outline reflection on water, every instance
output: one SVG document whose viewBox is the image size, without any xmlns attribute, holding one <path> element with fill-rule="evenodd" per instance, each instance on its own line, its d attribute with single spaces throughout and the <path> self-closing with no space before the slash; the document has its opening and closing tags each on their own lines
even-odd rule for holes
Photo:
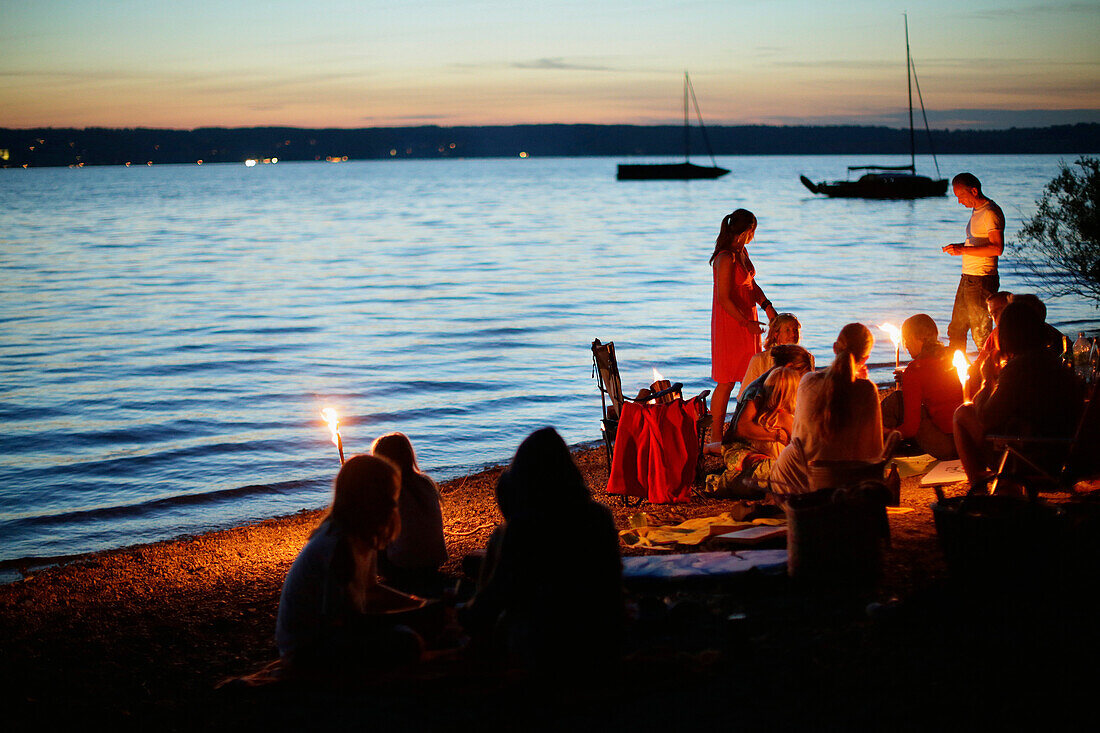
<svg viewBox="0 0 1100 733">
<path fill-rule="evenodd" d="M 482 463 L 505 460 L 525 434 L 545 424 L 556 425 L 570 443 L 598 439 L 599 397 L 589 373 L 591 339 L 616 340 L 627 392 L 649 384 L 652 366 L 693 393 L 713 385 L 709 379 L 710 253 L 721 217 L 737 206 L 756 211 L 761 224 L 751 251 L 760 281 L 777 307 L 801 318 L 805 345 L 827 364 L 836 332 L 846 321 L 898 322 L 915 312 L 929 312 L 945 330 L 960 264 L 940 252 L 942 244 L 961 240 L 968 212 L 950 198 L 906 202 L 843 201 L 814 197 L 802 188 L 797 176 L 830 177 L 856 159 L 837 157 L 751 157 L 719 160 L 734 173 L 715 182 L 616 182 L 614 160 L 588 159 L 363 162 L 340 165 L 173 166 L 0 171 L 2 298 L 0 358 L 0 558 L 66 553 L 179 534 L 323 504 L 338 461 L 317 412 L 324 403 L 338 407 L 347 452 L 364 451 L 381 432 L 400 430 L 410 435 L 425 467 L 441 479 Z M 941 161 L 945 174 L 972 169 L 1007 213 L 1009 242 L 1059 161 L 1051 156 L 949 158 Z M 1051 302 L 1051 320 L 1074 332 L 1097 317 L 1086 303 Z M 1003 288 L 1023 288 L 1009 257 L 1002 261 Z M 892 345 L 882 338 L 871 360 L 893 363 Z"/>
</svg>

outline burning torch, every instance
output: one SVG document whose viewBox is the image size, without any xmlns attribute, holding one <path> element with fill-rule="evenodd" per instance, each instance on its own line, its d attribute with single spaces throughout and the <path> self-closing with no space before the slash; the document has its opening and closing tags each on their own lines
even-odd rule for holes
<svg viewBox="0 0 1100 733">
<path fill-rule="evenodd" d="M 877 327 L 886 333 L 895 347 L 895 369 L 900 368 L 900 360 L 901 332 L 899 328 L 889 323 L 882 323 Z"/>
<path fill-rule="evenodd" d="M 339 418 L 335 409 L 328 407 L 322 409 L 321 414 L 330 429 L 332 442 L 338 449 L 341 466 L 345 462 L 342 443 L 342 439 L 339 430 Z"/>
</svg>

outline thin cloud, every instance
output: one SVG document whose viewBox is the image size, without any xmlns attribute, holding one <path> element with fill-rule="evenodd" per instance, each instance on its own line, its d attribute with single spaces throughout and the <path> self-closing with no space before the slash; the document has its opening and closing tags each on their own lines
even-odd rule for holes
<svg viewBox="0 0 1100 733">
<path fill-rule="evenodd" d="M 592 71 L 615 71 L 611 67 L 598 65 L 579 63 L 571 63 L 566 61 L 560 57 L 554 58 L 543 58 L 531 61 L 515 62 L 509 65 L 512 68 L 542 70 L 569 70 Z"/>
<path fill-rule="evenodd" d="M 969 19 L 1002 21 L 1007 19 L 1018 20 L 1029 18 L 1035 16 L 1048 16 L 1053 13 L 1068 15 L 1096 15 L 1099 9 L 1095 3 L 1083 2 L 1070 2 L 1059 4 L 1037 4 L 1015 8 L 1000 7 L 993 9 L 972 10 L 959 13 L 958 17 Z"/>
</svg>

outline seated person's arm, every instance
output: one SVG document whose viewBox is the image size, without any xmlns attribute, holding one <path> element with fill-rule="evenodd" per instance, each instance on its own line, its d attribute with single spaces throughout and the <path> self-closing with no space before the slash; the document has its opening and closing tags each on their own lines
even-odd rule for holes
<svg viewBox="0 0 1100 733">
<path fill-rule="evenodd" d="M 790 433 L 789 427 L 784 434 L 783 428 L 778 429 L 769 429 L 757 423 L 754 418 L 758 415 L 755 403 L 750 401 L 745 407 L 739 419 L 736 430 L 737 437 L 747 440 L 770 441 L 783 441 L 784 436 L 789 443 Z"/>
</svg>

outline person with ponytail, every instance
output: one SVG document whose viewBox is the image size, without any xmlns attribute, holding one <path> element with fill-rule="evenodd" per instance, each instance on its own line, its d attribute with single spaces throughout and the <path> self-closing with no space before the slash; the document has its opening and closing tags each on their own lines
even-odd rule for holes
<svg viewBox="0 0 1100 733">
<path fill-rule="evenodd" d="M 769 320 L 777 318 L 776 310 L 755 281 L 755 270 L 745 247 L 754 238 L 757 222 L 755 215 L 744 209 L 737 209 L 723 219 L 710 261 L 713 273 L 713 289 L 711 331 L 712 349 L 712 377 L 717 384 L 712 396 L 712 414 L 711 443 L 720 443 L 723 434 L 726 409 L 735 384 L 742 379 L 752 356 L 761 351 L 760 337 L 763 332 L 757 316 L 757 304 L 763 308 Z"/>
<path fill-rule="evenodd" d="M 416 661 L 422 653 L 422 640 L 418 634 L 402 624 L 411 621 L 428 602 L 380 584 L 377 575 L 377 555 L 396 537 L 401 527 L 398 513 L 399 469 L 389 460 L 373 455 L 355 455 L 346 461 L 336 476 L 333 503 L 293 563 L 282 587 L 276 624 L 276 642 L 282 659 L 291 669 L 316 671 L 377 669 Z"/>
<path fill-rule="evenodd" d="M 921 452 L 930 454 L 940 460 L 948 460 L 956 457 L 952 423 L 954 412 L 963 402 L 963 390 L 952 362 L 952 353 L 939 342 L 937 325 L 930 316 L 922 313 L 910 317 L 903 322 L 901 330 L 902 341 L 913 360 L 901 373 L 899 388 L 882 400 L 883 424 L 888 429 L 898 429 L 903 439 L 913 441 Z"/>
<path fill-rule="evenodd" d="M 880 458 L 884 448 L 882 418 L 877 387 L 867 379 L 866 363 L 874 343 L 870 330 L 861 323 L 849 323 L 842 328 L 833 346 L 835 357 L 831 365 L 822 372 L 811 372 L 802 378 L 797 391 L 793 430 L 790 444 L 783 450 L 772 469 L 768 479 L 770 489 L 776 494 L 809 492 L 807 468 L 811 460 L 875 461 Z"/>
</svg>

